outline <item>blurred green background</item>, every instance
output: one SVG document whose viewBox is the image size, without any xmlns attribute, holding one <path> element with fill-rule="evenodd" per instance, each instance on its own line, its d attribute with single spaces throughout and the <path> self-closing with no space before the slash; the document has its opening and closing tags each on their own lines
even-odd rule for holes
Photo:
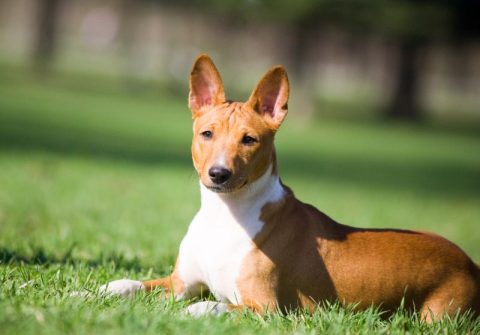
<svg viewBox="0 0 480 335">
<path fill-rule="evenodd" d="M 445 236 L 464 249 L 476 262 L 480 261 L 480 19 L 479 1 L 288 0 L 176 0 L 0 0 L 0 333 L 31 334 L 159 334 L 168 333 L 195 334 L 364 333 L 478 333 L 478 322 L 453 319 L 430 327 L 402 312 L 388 322 L 368 311 L 357 315 L 337 308 L 321 310 L 311 318 L 300 314 L 261 317 L 247 314 L 217 319 L 188 319 L 181 315 L 182 302 L 141 295 L 129 301 L 100 297 L 84 300 L 71 298 L 71 291 L 95 290 L 98 286 L 116 278 L 151 279 L 170 273 L 182 237 L 199 205 L 198 181 L 190 159 L 191 116 L 187 107 L 188 75 L 195 57 L 201 52 L 209 53 L 221 70 L 229 99 L 245 100 L 260 77 L 272 64 L 285 64 L 291 83 L 289 114 L 276 139 L 281 178 L 303 201 L 311 203 L 341 223 L 362 227 L 390 227 L 432 231 Z"/>
<path fill-rule="evenodd" d="M 199 205 L 198 184 L 190 159 L 191 117 L 186 104 L 189 69 L 198 52 L 210 53 L 222 73 L 229 99 L 244 100 L 264 72 L 273 64 L 284 63 L 292 80 L 290 113 L 276 140 L 282 179 L 302 200 L 313 204 L 340 222 L 356 226 L 405 228 L 434 231 L 452 240 L 480 261 L 480 51 L 477 2 L 469 1 L 345 1 L 340 4 L 335 1 L 168 1 L 0 0 L 0 262 L 59 262 L 63 259 L 94 261 L 113 255 L 145 268 L 153 267 L 162 272 L 173 263 L 180 240 Z"/>
</svg>

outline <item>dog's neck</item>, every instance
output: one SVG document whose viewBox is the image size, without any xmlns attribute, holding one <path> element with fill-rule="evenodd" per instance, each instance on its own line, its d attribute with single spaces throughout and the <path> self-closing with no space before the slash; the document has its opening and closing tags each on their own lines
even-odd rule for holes
<svg viewBox="0 0 480 335">
<path fill-rule="evenodd" d="M 244 227 L 252 238 L 257 232 L 249 226 L 252 219 L 259 220 L 262 208 L 268 203 L 274 203 L 280 201 L 284 195 L 284 189 L 277 175 L 272 173 L 273 168 L 271 164 L 262 176 L 252 183 L 245 186 L 240 190 L 228 193 L 218 193 L 210 190 L 201 183 L 201 207 L 200 211 L 206 211 L 219 216 L 227 214 L 234 218 L 237 223 Z"/>
</svg>

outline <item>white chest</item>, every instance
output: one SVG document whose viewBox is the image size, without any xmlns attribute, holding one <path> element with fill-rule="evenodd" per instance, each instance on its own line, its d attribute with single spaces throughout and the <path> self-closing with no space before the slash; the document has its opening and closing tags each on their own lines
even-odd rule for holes
<svg viewBox="0 0 480 335">
<path fill-rule="evenodd" d="M 262 208 L 268 203 L 279 201 L 283 196 L 284 192 L 279 180 L 268 171 L 265 175 L 255 182 L 245 193 L 223 196 L 202 188 L 202 204 L 201 208 L 190 225 L 189 229 L 181 244 L 180 249 L 178 266 L 179 274 L 191 296 L 197 294 L 202 286 L 207 286 L 219 301 L 241 304 L 242 298 L 237 286 L 237 280 L 245 258 L 254 246 L 252 239 L 262 230 L 265 223 L 260 220 Z"/>
<path fill-rule="evenodd" d="M 179 261 L 181 275 L 188 285 L 194 285 L 202 284 L 208 287 L 214 296 L 220 301 L 238 304 L 242 302 L 236 279 L 241 269 L 244 258 L 249 253 L 253 246 L 252 239 L 235 218 L 219 209 L 215 212 L 199 212 L 193 221 L 181 245 Z M 256 227 L 259 232 L 264 224 L 257 219 L 252 218 L 251 225 Z"/>
</svg>

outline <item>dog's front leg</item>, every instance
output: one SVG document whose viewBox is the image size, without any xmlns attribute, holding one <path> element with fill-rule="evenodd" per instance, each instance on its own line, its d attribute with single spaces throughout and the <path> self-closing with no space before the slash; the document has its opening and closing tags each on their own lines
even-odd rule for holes
<svg viewBox="0 0 480 335">
<path fill-rule="evenodd" d="M 99 289 L 99 293 L 109 295 L 117 295 L 125 297 L 130 296 L 142 290 L 149 292 L 157 288 L 162 288 L 166 294 L 173 294 L 180 298 L 184 296 L 184 285 L 178 277 L 175 271 L 169 276 L 154 280 L 144 281 L 140 281 L 128 279 L 123 279 L 115 280 L 103 285 Z"/>
<path fill-rule="evenodd" d="M 174 295 L 178 298 L 183 298 L 185 295 L 185 285 L 178 274 L 177 265 L 173 271 L 169 276 L 158 279 L 146 281 L 141 281 L 126 279 L 115 280 L 103 285 L 99 289 L 99 293 L 109 295 L 130 296 L 142 290 L 149 292 L 161 287 L 165 293 Z"/>
<path fill-rule="evenodd" d="M 178 298 L 184 298 L 186 291 L 184 282 L 180 278 L 176 270 L 170 275 L 170 276 L 158 279 L 146 281 L 142 282 L 143 287 L 146 292 L 154 291 L 157 288 L 162 288 L 166 294 L 174 294 Z"/>
</svg>

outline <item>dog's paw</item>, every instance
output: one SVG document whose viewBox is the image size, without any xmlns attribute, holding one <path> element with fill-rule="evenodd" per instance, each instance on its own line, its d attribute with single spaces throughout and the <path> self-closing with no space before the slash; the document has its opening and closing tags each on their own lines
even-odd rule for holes
<svg viewBox="0 0 480 335">
<path fill-rule="evenodd" d="M 219 302 L 211 301 L 201 301 L 203 302 L 198 302 L 188 306 L 185 310 L 186 314 L 196 317 L 211 315 L 213 316 L 217 316 L 228 312 L 228 304 Z"/>
<path fill-rule="evenodd" d="M 134 280 L 126 279 L 122 279 L 113 281 L 99 287 L 98 293 L 104 295 L 116 295 L 124 297 L 130 296 L 141 290 L 145 288 L 142 282 Z"/>
</svg>

